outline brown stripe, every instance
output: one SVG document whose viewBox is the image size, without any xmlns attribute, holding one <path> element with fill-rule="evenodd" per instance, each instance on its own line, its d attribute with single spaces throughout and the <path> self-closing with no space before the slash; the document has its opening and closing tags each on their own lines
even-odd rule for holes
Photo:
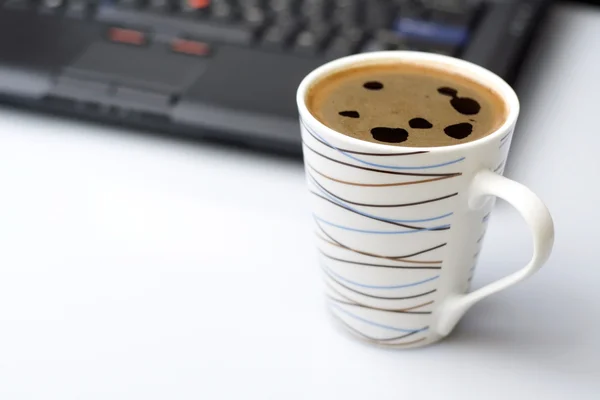
<svg viewBox="0 0 600 400">
<path fill-rule="evenodd" d="M 364 304 L 360 303 L 348 298 L 340 293 L 336 290 L 332 288 L 337 294 L 346 299 L 346 301 L 339 300 L 332 296 L 328 295 L 331 300 L 341 304 L 374 310 L 379 311 L 389 312 L 396 313 L 417 314 L 424 315 L 431 314 L 431 311 L 413 311 L 422 307 L 433 304 L 435 301 L 431 301 L 413 307 L 401 309 L 387 309 L 369 306 Z"/>
<path fill-rule="evenodd" d="M 366 307 L 364 308 L 369 308 L 382 311 L 395 311 L 400 312 L 413 310 L 428 305 L 435 303 L 433 300 L 426 303 L 408 308 L 400 309 L 387 309 L 377 308 L 371 307 L 350 298 L 340 292 L 335 288 L 328 282 L 326 281 L 326 285 L 333 291 L 338 295 L 353 305 L 358 305 Z M 339 299 L 332 298 L 335 300 L 339 302 Z M 333 298 L 329 294 L 328 297 Z"/>
<path fill-rule="evenodd" d="M 414 344 L 422 341 L 427 338 L 423 338 L 407 342 L 397 343 L 388 343 L 393 341 L 398 340 L 412 336 L 421 332 L 414 332 L 408 333 L 404 335 L 395 337 L 382 339 L 369 336 L 361 332 L 353 327 L 332 311 L 331 313 L 336 320 L 342 324 L 348 329 L 354 333 L 361 337 L 377 344 L 396 345 L 398 346 Z"/>
<path fill-rule="evenodd" d="M 348 153 L 361 155 L 386 157 L 387 156 L 401 156 L 414 155 L 428 153 L 428 151 L 417 151 L 405 153 L 384 153 L 386 154 L 376 153 L 362 152 L 356 151 L 335 147 L 325 142 L 316 136 L 312 130 L 305 124 L 303 120 L 299 120 L 309 134 L 317 141 L 326 146 L 332 149 L 343 152 Z"/>
<path fill-rule="evenodd" d="M 363 187 L 390 187 L 410 185 L 426 183 L 438 181 L 448 179 L 455 176 L 447 176 L 417 181 L 405 182 L 400 183 L 378 184 L 372 184 L 352 182 L 337 179 L 329 176 L 317 170 L 307 162 L 306 165 L 319 175 L 329 180 L 348 185 Z"/>
<path fill-rule="evenodd" d="M 334 246 L 357 253 L 363 255 L 394 261 L 404 262 L 416 264 L 427 264 L 425 265 L 434 264 L 438 264 L 442 263 L 442 260 L 428 261 L 419 261 L 407 260 L 403 258 L 396 258 L 377 255 L 372 253 L 364 252 L 347 247 L 341 244 L 330 241 L 324 238 L 317 234 L 317 238 L 318 237 L 325 242 Z"/>
<path fill-rule="evenodd" d="M 320 249 L 318 249 L 321 254 L 329 259 L 341 262 L 358 265 L 365 266 L 382 268 L 397 269 L 407 269 L 426 270 L 430 270 L 432 269 L 437 270 L 441 269 L 441 266 L 399 266 L 379 264 L 367 263 L 353 261 L 337 258 L 330 255 L 324 252 Z"/>
<path fill-rule="evenodd" d="M 312 148 L 304 141 L 303 142 L 304 146 L 314 153 L 324 158 L 336 163 L 350 167 L 363 170 L 374 172 L 396 175 L 409 176 L 414 176 L 437 177 L 453 177 L 458 176 L 463 174 L 461 173 L 442 173 L 438 174 L 418 173 L 412 173 L 383 170 L 359 166 L 341 161 L 335 159 L 327 156 L 317 151 Z"/>
<path fill-rule="evenodd" d="M 391 310 L 367 306 L 357 303 L 347 302 L 336 299 L 330 296 L 328 296 L 331 300 L 337 302 L 335 303 L 351 306 L 368 309 L 372 310 L 403 314 L 427 315 L 433 314 L 431 311 L 410 311 L 410 309 L 399 309 Z M 434 302 L 433 301 L 424 304 L 427 305 L 431 304 Z"/>
<path fill-rule="evenodd" d="M 326 270 L 322 268 L 323 271 L 326 275 L 328 277 L 337 284 L 346 289 L 357 294 L 371 298 L 383 300 L 407 300 L 426 296 L 431 294 L 437 291 L 437 289 L 434 289 L 427 292 L 421 293 L 416 295 L 401 297 L 391 297 L 377 296 L 366 293 L 355 289 L 348 286 L 344 284 L 339 281 L 334 277 Z"/>
<path fill-rule="evenodd" d="M 485 235 L 486 231 L 485 233 L 485 229 L 484 231 L 481 235 L 477 241 L 477 243 L 480 243 L 483 239 Z"/>
<path fill-rule="evenodd" d="M 360 203 L 348 200 L 336 195 L 325 188 L 307 171 L 307 174 L 313 181 L 318 187 L 333 197 L 341 201 L 351 204 L 361 206 L 369 207 L 386 208 L 407 207 L 425 204 L 435 202 L 456 196 L 458 192 L 440 197 L 417 202 L 400 204 L 388 204 L 390 205 L 372 204 Z"/>
<path fill-rule="evenodd" d="M 328 237 L 331 241 L 327 240 L 320 236 L 317 232 L 317 236 L 322 240 L 330 244 L 356 253 L 373 257 L 377 258 L 388 259 L 388 260 L 405 262 L 415 264 L 438 264 L 442 263 L 442 260 L 430 261 L 419 261 L 409 260 L 405 259 L 428 252 L 442 247 L 446 245 L 446 243 L 434 247 L 426 250 L 408 255 L 403 256 L 391 257 L 383 256 L 371 253 L 365 252 L 351 248 L 343 244 L 331 237 L 328 233 L 324 231 L 319 222 L 315 220 L 315 222 L 320 229 L 323 234 Z"/>
<path fill-rule="evenodd" d="M 433 299 L 432 301 L 425 303 L 423 303 L 423 304 L 408 308 L 405 308 L 404 311 L 409 311 L 422 307 L 429 305 L 434 303 Z"/>
<path fill-rule="evenodd" d="M 504 165 L 505 161 L 503 161 L 493 170 L 495 171 L 492 171 L 497 173 Z"/>
<path fill-rule="evenodd" d="M 425 227 L 421 227 L 404 224 L 397 222 L 390 221 L 373 216 L 365 215 L 361 213 L 346 207 L 331 200 L 311 190 L 309 192 L 314 195 L 336 206 L 345 210 L 361 216 L 367 218 L 381 222 L 393 225 L 407 228 L 417 230 L 427 230 L 432 231 L 449 230 L 450 228 L 449 226 L 432 229 Z"/>
</svg>

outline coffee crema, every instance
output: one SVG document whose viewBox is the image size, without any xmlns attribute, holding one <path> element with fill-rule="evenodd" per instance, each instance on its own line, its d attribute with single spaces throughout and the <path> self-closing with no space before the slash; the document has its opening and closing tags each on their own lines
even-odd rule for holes
<svg viewBox="0 0 600 400">
<path fill-rule="evenodd" d="M 306 100 L 308 108 L 312 115 L 325 125 L 347 136 L 371 142 L 410 147 L 428 147 L 447 146 L 475 141 L 496 131 L 507 118 L 507 106 L 500 96 L 491 89 L 467 78 L 435 67 L 398 62 L 357 66 L 339 71 L 318 81 L 309 88 Z"/>
</svg>

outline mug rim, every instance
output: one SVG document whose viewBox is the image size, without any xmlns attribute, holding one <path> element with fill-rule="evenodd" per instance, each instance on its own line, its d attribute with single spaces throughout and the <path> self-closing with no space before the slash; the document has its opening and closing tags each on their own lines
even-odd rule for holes
<svg viewBox="0 0 600 400">
<path fill-rule="evenodd" d="M 515 125 L 519 114 L 520 104 L 516 94 L 510 85 L 499 76 L 485 68 L 467 61 L 444 55 L 413 51 L 381 51 L 347 56 L 326 63 L 315 69 L 306 76 L 299 85 L 296 95 L 297 105 L 301 119 L 311 127 L 315 127 L 349 146 L 360 146 L 364 149 L 375 152 L 397 151 L 402 148 L 412 151 L 443 152 L 448 152 L 466 149 L 493 141 L 507 132 Z M 370 142 L 351 137 L 328 127 L 311 114 L 306 104 L 306 96 L 310 87 L 316 82 L 343 69 L 349 69 L 357 66 L 376 64 L 378 61 L 387 62 L 392 61 L 407 62 L 414 64 L 445 70 L 481 85 L 495 92 L 505 104 L 507 111 L 504 121 L 495 131 L 474 141 L 446 146 L 418 147 L 397 146 Z"/>
</svg>

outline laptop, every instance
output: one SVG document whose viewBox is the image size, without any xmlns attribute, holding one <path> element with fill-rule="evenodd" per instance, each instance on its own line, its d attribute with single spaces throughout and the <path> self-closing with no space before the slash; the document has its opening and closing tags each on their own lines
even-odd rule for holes
<svg viewBox="0 0 600 400">
<path fill-rule="evenodd" d="M 177 135 L 214 140 L 295 155 L 302 153 L 295 101 L 295 90 L 300 81 L 308 72 L 329 60 L 356 53 L 383 50 L 418 50 L 454 56 L 482 65 L 513 83 L 531 41 L 549 5 L 550 0 L 508 0 L 502 1 L 454 0 L 5 0 L 0 2 L 0 102 L 39 111 Z"/>
</svg>

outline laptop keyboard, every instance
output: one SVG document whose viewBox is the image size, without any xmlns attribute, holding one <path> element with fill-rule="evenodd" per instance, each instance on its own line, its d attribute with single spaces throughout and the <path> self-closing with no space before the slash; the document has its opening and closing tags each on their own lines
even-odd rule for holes
<svg viewBox="0 0 600 400">
<path fill-rule="evenodd" d="M 0 0 L 0 101 L 14 102 L 28 107 L 173 134 L 200 137 L 299 154 L 301 150 L 294 97 L 298 83 L 310 71 L 329 60 L 356 53 L 385 50 L 412 50 L 451 55 L 482 66 L 513 83 L 539 25 L 552 1 L 546 0 Z"/>
<path fill-rule="evenodd" d="M 485 11 L 484 2 L 463 0 L 198 0 L 9 0 L 3 6 L 11 8 L 33 9 L 42 14 L 98 20 L 117 28 L 108 36 L 111 40 L 139 46 L 157 38 L 178 40 L 179 48 L 193 50 L 194 45 L 223 43 L 261 48 L 266 51 L 289 52 L 309 57 L 335 58 L 359 52 L 397 49 L 427 51 L 460 57 L 461 50 L 468 42 L 476 20 Z M 196 55 L 205 55 L 206 51 L 191 51 Z"/>
</svg>

